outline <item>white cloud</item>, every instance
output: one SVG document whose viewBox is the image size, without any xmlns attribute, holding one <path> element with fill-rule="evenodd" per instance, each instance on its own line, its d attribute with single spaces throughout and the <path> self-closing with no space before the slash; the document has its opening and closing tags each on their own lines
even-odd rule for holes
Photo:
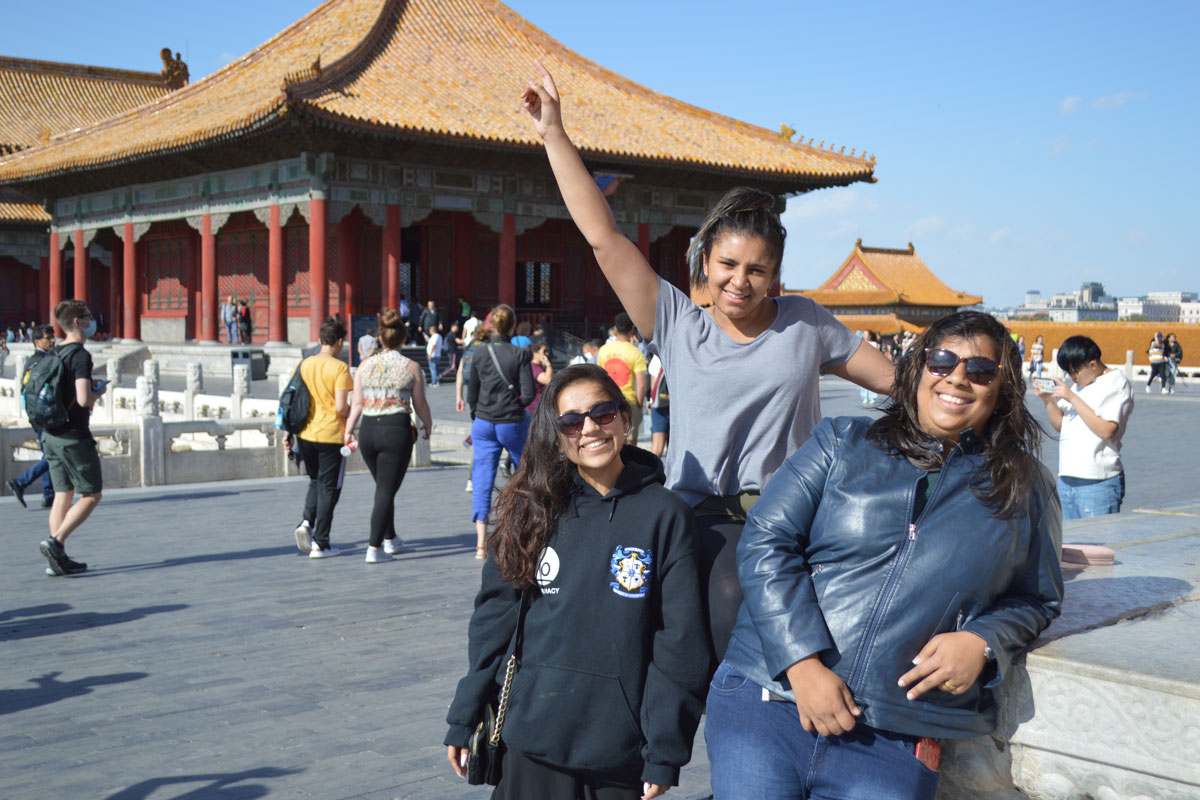
<svg viewBox="0 0 1200 800">
<path fill-rule="evenodd" d="M 788 200 L 788 205 L 784 217 L 801 223 L 811 221 L 861 215 L 879 210 L 879 204 L 873 199 L 854 189 L 836 189 L 808 193 Z"/>
<path fill-rule="evenodd" d="M 963 240 L 972 238 L 975 231 L 975 226 L 970 223 L 956 224 L 949 230 L 948 235 L 950 238 Z"/>
<path fill-rule="evenodd" d="M 1060 100 L 1059 107 L 1060 112 L 1064 115 L 1070 115 L 1076 113 L 1081 107 L 1083 100 L 1081 96 L 1075 95 L 1071 95 L 1065 97 Z"/>
<path fill-rule="evenodd" d="M 935 215 L 931 215 L 917 220 L 908 226 L 904 232 L 909 241 L 914 241 L 923 236 L 931 236 L 935 235 L 944 229 L 946 225 L 945 221 L 940 217 Z"/>
<path fill-rule="evenodd" d="M 1117 109 L 1132 101 L 1147 99 L 1148 95 L 1146 93 L 1134 92 L 1119 92 L 1112 95 L 1098 97 L 1091 101 L 1090 107 L 1094 109 L 1107 110 Z"/>
<path fill-rule="evenodd" d="M 987 239 L 987 244 L 990 246 L 994 246 L 998 244 L 1008 237 L 1011 233 L 1011 229 L 1007 227 L 1002 227 L 994 230 L 990 233 Z"/>
</svg>

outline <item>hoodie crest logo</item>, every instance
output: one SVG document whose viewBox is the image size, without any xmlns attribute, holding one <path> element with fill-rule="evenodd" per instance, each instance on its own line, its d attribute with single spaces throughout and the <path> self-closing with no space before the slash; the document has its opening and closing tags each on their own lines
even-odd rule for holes
<svg viewBox="0 0 1200 800">
<path fill-rule="evenodd" d="M 653 555 L 652 551 L 635 547 L 617 546 L 610 562 L 610 570 L 615 580 L 609 584 L 616 595 L 636 599 L 645 597 L 652 572 Z"/>
</svg>

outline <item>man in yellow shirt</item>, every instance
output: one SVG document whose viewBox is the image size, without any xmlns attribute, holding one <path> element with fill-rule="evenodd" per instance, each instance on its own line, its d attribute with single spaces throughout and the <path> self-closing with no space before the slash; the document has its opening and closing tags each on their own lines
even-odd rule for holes
<svg viewBox="0 0 1200 800">
<path fill-rule="evenodd" d="M 601 347 L 597 355 L 596 363 L 603 368 L 620 388 L 631 407 L 632 414 L 626 437 L 626 443 L 636 445 L 643 414 L 642 410 L 649 385 L 647 364 L 644 354 L 633 344 L 634 326 L 628 314 L 621 311 L 614 320 L 615 340 Z"/>
<path fill-rule="evenodd" d="M 308 420 L 296 438 L 296 445 L 310 480 L 305 502 L 302 521 L 295 531 L 297 547 L 314 559 L 336 556 L 340 552 L 330 544 L 330 532 L 334 509 L 339 499 L 345 473 L 345 459 L 341 454 L 353 383 L 348 366 L 339 358 L 346 335 L 346 328 L 340 321 L 331 318 L 321 325 L 319 333 L 321 348 L 319 354 L 304 359 L 300 368 L 301 377 L 310 394 L 310 408 Z"/>
</svg>

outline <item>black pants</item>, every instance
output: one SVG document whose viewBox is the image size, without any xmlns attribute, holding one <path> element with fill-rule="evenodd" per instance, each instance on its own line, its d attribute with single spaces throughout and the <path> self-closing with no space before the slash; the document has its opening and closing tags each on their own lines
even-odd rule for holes
<svg viewBox="0 0 1200 800">
<path fill-rule="evenodd" d="M 500 782 L 494 791 L 491 800 L 638 800 L 642 795 L 642 787 L 635 774 L 632 780 L 617 781 L 551 767 L 532 760 L 509 748 L 503 755 Z"/>
<path fill-rule="evenodd" d="M 1166 388 L 1167 382 L 1167 362 L 1150 363 L 1150 372 L 1147 387 L 1153 384 L 1155 377 L 1159 378 L 1162 386 Z"/>
<path fill-rule="evenodd" d="M 312 524 L 311 540 L 323 550 L 330 548 L 330 533 L 334 509 L 340 496 L 345 474 L 345 460 L 340 453 L 341 444 L 310 442 L 297 437 L 296 441 L 310 482 L 305 501 L 303 518 Z"/>
<path fill-rule="evenodd" d="M 384 539 L 394 539 L 396 535 L 394 520 L 395 495 L 401 485 L 410 462 L 413 445 L 411 421 L 407 414 L 400 413 L 384 416 L 364 416 L 359 437 L 361 453 L 375 481 L 375 492 L 370 524 L 370 547 L 380 547 Z"/>
<path fill-rule="evenodd" d="M 697 515 L 695 541 L 702 588 L 707 586 L 705 599 L 709 627 L 715 658 L 711 663 L 713 670 L 722 661 L 743 600 L 737 572 L 736 549 L 744 524 L 724 516 L 708 515 Z"/>
</svg>

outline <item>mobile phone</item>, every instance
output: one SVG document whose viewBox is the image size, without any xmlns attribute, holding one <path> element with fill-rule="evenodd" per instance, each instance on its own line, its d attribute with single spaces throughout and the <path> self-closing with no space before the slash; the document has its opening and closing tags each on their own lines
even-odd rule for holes
<svg viewBox="0 0 1200 800">
<path fill-rule="evenodd" d="M 106 379 L 107 380 L 98 381 L 94 383 L 92 388 L 93 392 L 96 392 L 108 385 L 111 381 Z"/>
<path fill-rule="evenodd" d="M 1034 385 L 1038 392 L 1046 394 L 1053 393 L 1055 386 L 1055 380 L 1048 378 L 1037 378 L 1033 379 Z"/>
<path fill-rule="evenodd" d="M 921 737 L 916 744 L 915 753 L 916 758 L 922 762 L 926 767 L 934 771 L 938 771 L 940 760 L 940 744 L 935 740 L 928 737 Z"/>
</svg>

